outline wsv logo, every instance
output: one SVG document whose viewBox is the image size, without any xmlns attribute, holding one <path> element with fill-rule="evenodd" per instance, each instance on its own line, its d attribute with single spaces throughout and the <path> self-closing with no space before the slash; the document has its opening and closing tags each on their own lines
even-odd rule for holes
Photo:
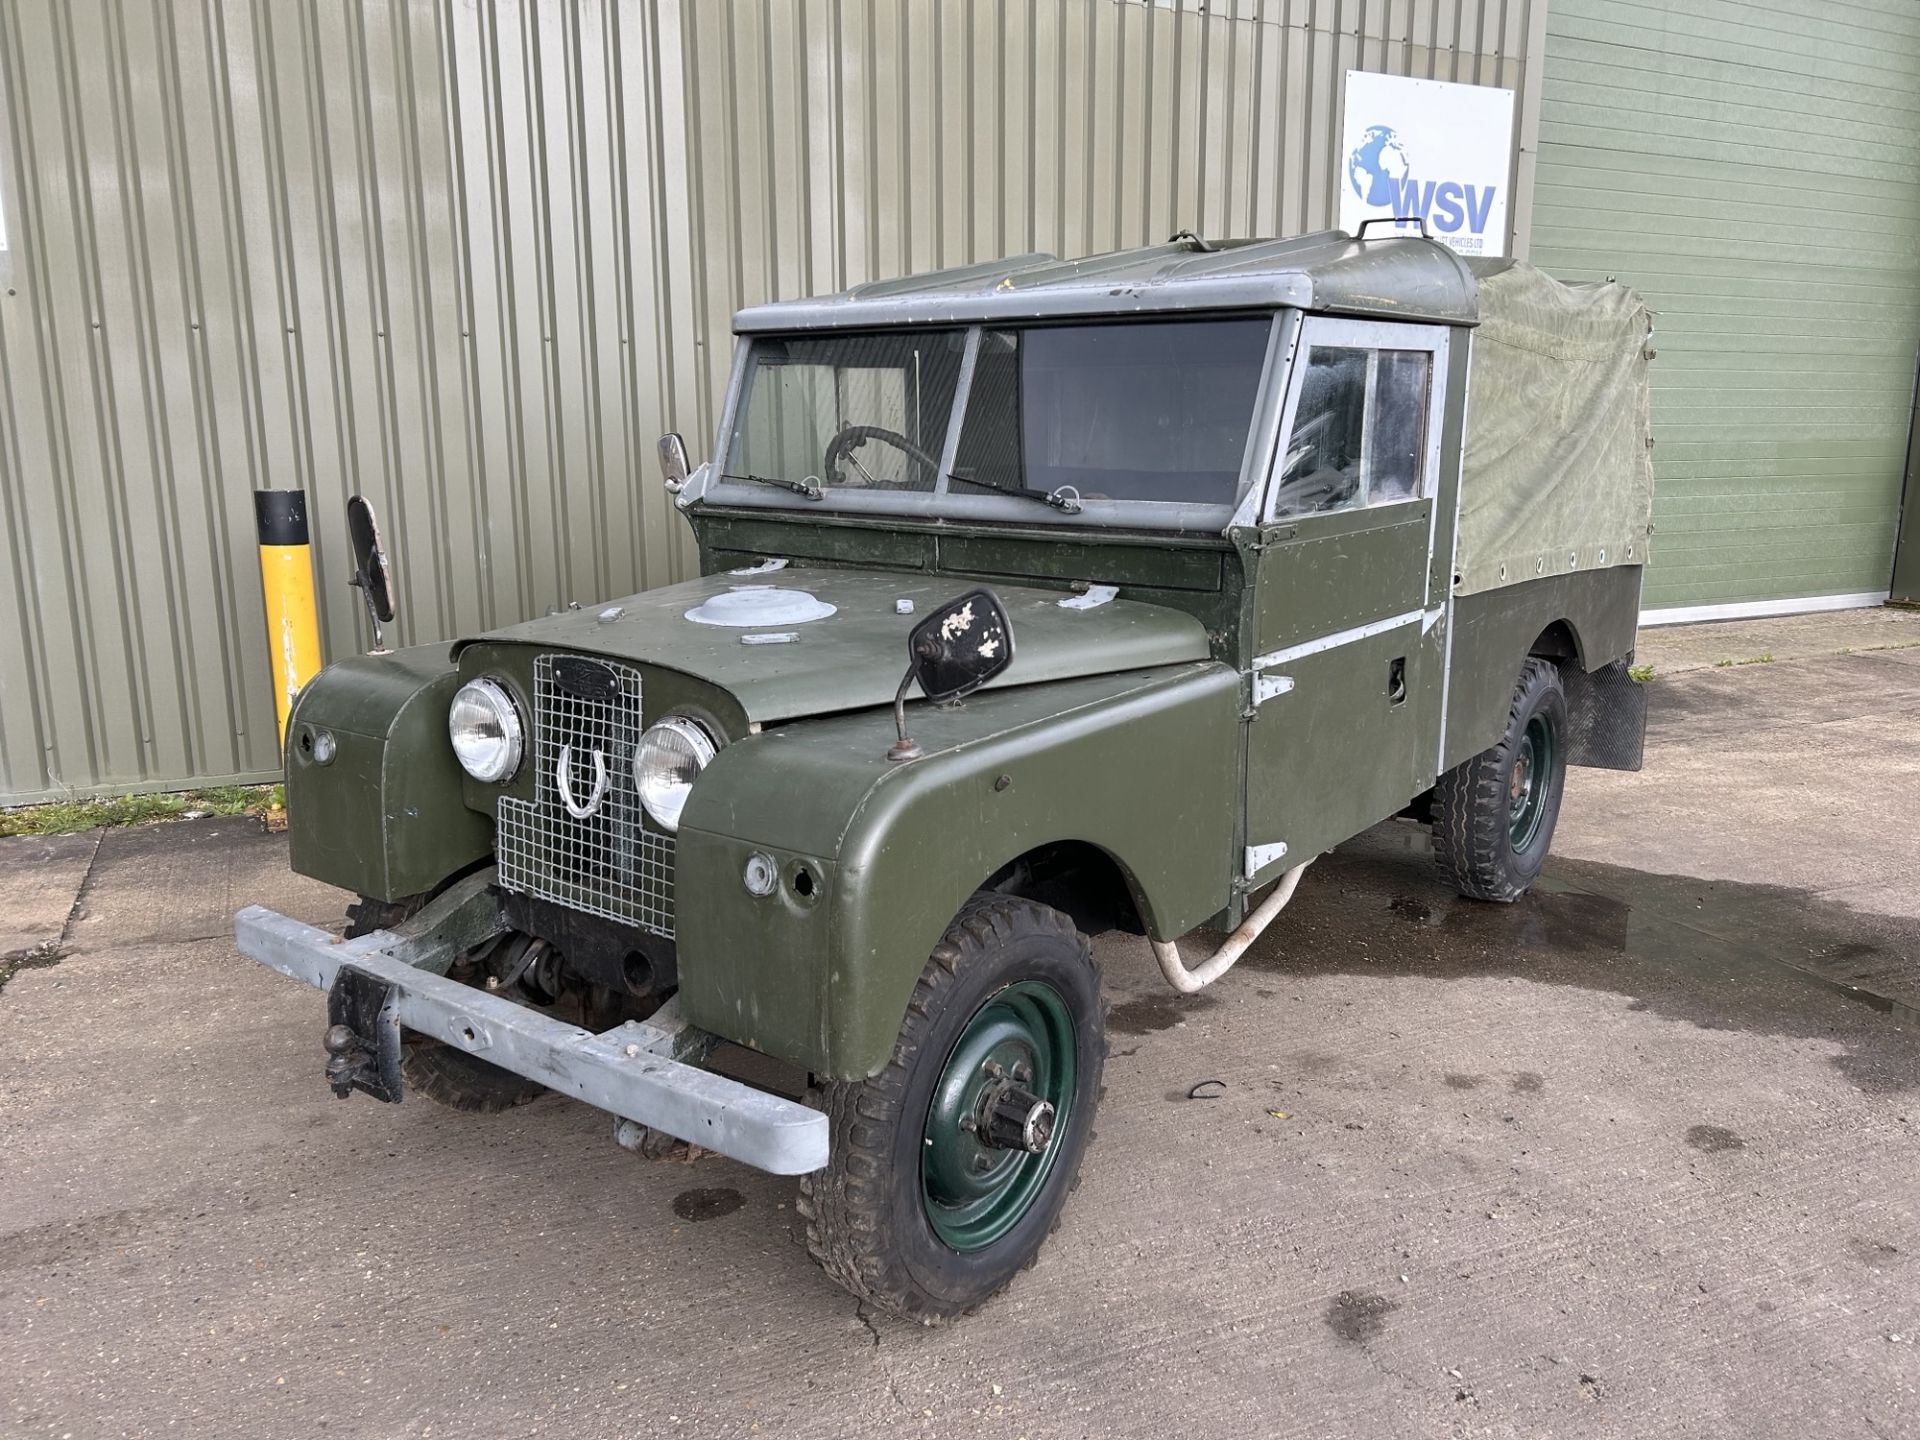
<svg viewBox="0 0 1920 1440">
<path fill-rule="evenodd" d="M 1423 180 L 1413 175 L 1410 157 L 1393 128 L 1377 124 L 1368 128 L 1348 158 L 1347 175 L 1354 192 L 1368 205 L 1387 208 L 1394 216 L 1422 218 L 1434 230 L 1451 234 L 1465 229 L 1475 235 L 1483 235 L 1497 191 L 1497 186 L 1478 186 L 1451 180 Z"/>
</svg>

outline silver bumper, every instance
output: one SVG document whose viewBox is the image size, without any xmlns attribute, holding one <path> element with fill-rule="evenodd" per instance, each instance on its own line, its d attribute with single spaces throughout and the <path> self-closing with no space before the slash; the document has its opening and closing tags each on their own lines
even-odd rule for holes
<svg viewBox="0 0 1920 1440">
<path fill-rule="evenodd" d="M 568 1096 L 775 1174 L 803 1174 L 824 1167 L 828 1154 L 828 1119 L 821 1111 L 671 1058 L 675 1034 L 657 1025 L 631 1022 L 598 1035 L 407 962 L 408 940 L 385 930 L 347 941 L 262 907 L 250 906 L 235 915 L 235 941 L 241 953 L 326 992 L 344 964 L 393 985 L 398 1024 L 469 1052 Z"/>
</svg>

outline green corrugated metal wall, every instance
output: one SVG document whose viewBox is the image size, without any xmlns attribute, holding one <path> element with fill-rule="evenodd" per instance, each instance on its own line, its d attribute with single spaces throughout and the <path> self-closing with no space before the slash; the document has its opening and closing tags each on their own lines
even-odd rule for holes
<svg viewBox="0 0 1920 1440">
<path fill-rule="evenodd" d="M 425 642 L 682 577 L 692 551 L 658 481 L 651 445 L 669 424 L 705 453 L 738 305 L 1038 247 L 1074 254 L 1161 239 L 1180 226 L 1212 234 L 1293 233 L 1333 223 L 1344 72 L 1350 67 L 1515 87 L 1532 115 L 1542 0 L 485 0 L 0 0 L 0 184 L 9 244 L 0 250 L 0 801 L 270 775 L 278 761 L 248 492 L 257 484 L 310 489 L 327 654 L 352 652 L 363 627 L 346 580 L 340 516 L 346 494 L 362 489 L 379 503 L 402 586 L 397 643 Z"/>
<path fill-rule="evenodd" d="M 1531 258 L 1563 277 L 1617 275 L 1645 291 L 1658 314 L 1654 382 L 1656 530 L 1646 598 L 1650 607 L 1887 592 L 1896 530 L 1920 324 L 1920 4 L 1912 0 L 1550 0 Z"/>
</svg>

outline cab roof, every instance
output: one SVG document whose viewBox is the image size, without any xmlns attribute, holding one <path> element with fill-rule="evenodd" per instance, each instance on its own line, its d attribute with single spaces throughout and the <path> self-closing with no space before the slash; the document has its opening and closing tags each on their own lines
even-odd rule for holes
<svg viewBox="0 0 1920 1440">
<path fill-rule="evenodd" d="M 735 314 L 735 333 L 878 327 L 906 324 L 964 324 L 1048 318 L 1291 307 L 1311 311 L 1387 319 L 1472 324 L 1477 320 L 1476 279 L 1470 264 L 1438 242 L 1418 237 L 1382 236 L 1361 241 L 1333 229 L 1285 240 L 1229 240 L 1210 245 L 1188 238 L 1064 262 L 1048 254 L 1032 254 L 864 284 L 835 295 L 751 306 Z"/>
</svg>

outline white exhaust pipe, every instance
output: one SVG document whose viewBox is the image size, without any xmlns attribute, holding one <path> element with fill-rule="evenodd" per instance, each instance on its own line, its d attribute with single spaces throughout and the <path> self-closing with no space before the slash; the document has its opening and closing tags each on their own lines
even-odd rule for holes
<svg viewBox="0 0 1920 1440">
<path fill-rule="evenodd" d="M 1149 940 L 1166 981 L 1177 991 L 1184 994 L 1197 992 L 1227 972 L 1289 902 L 1304 871 L 1312 861 L 1307 861 L 1285 872 L 1271 895 L 1247 917 L 1219 949 L 1191 971 L 1182 962 L 1177 941 Z"/>
</svg>

